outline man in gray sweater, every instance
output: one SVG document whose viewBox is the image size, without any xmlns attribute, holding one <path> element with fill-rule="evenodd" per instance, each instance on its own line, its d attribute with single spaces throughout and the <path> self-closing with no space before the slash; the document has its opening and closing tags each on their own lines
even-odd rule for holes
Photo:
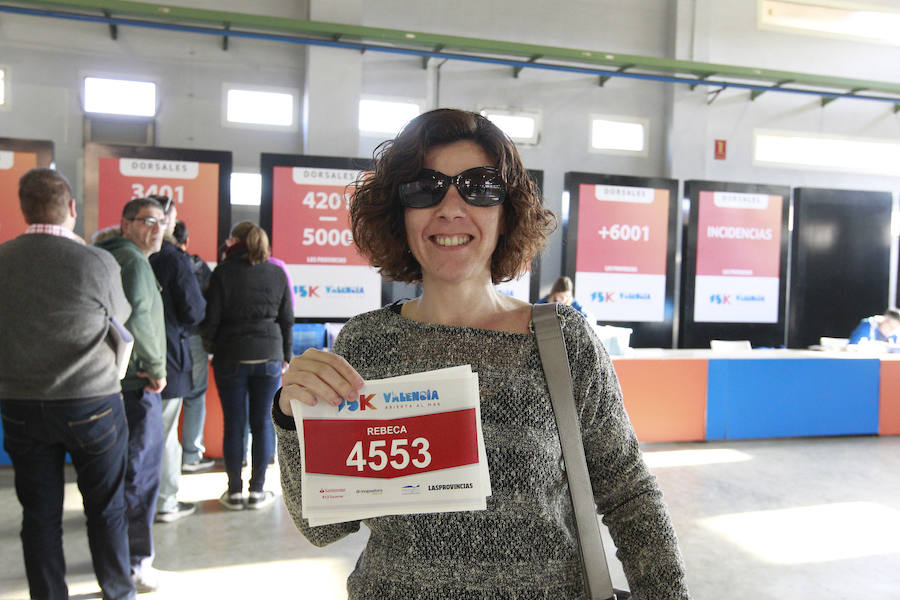
<svg viewBox="0 0 900 600">
<path fill-rule="evenodd" d="M 136 596 L 129 570 L 128 535 L 124 495 L 128 434 L 115 354 L 108 332 L 111 316 L 123 324 L 132 312 L 121 285 L 119 266 L 109 253 L 90 246 L 73 233 L 77 207 L 66 178 L 52 169 L 36 168 L 23 175 L 19 183 L 20 204 L 28 227 L 24 234 L 0 246 L 0 279 L 6 287 L 0 297 L 0 396 L 5 448 L 14 463 L 16 492 L 23 509 L 22 540 L 26 573 L 32 598 L 68 598 L 62 540 L 62 520 L 65 453 L 70 453 L 82 495 L 94 570 L 105 599 L 127 599 Z"/>
</svg>

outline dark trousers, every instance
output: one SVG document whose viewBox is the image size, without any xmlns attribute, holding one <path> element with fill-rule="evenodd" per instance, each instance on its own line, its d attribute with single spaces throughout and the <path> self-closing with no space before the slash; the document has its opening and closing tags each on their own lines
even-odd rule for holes
<svg viewBox="0 0 900 600">
<path fill-rule="evenodd" d="M 79 489 L 82 495 L 93 568 L 105 599 L 134 599 L 135 590 L 130 577 L 127 521 L 124 494 L 128 432 L 122 398 L 118 393 L 104 398 L 78 399 L 58 401 L 0 401 L 4 434 L 4 447 L 13 462 L 16 492 L 23 509 L 21 536 L 26 572 L 32 598 L 53 600 L 69 598 L 64 576 L 66 569 L 62 540 L 62 524 L 64 485 L 64 462 L 66 451 L 71 455 Z"/>
<path fill-rule="evenodd" d="M 125 497 L 127 513 L 131 570 L 137 573 L 152 564 L 154 553 L 152 530 L 160 482 L 163 447 L 163 430 L 160 395 L 140 389 L 123 392 L 129 435 L 127 468 L 125 486 Z"/>
<path fill-rule="evenodd" d="M 268 466 L 274 451 L 274 432 L 271 420 L 271 411 L 274 395 L 281 383 L 281 361 L 272 360 L 260 363 L 244 363 L 214 359 L 213 364 L 214 375 L 223 411 L 224 423 L 223 452 L 228 481 L 228 492 L 242 492 L 241 472 L 244 449 L 243 438 L 248 419 L 252 435 L 250 491 L 262 491 Z"/>
</svg>

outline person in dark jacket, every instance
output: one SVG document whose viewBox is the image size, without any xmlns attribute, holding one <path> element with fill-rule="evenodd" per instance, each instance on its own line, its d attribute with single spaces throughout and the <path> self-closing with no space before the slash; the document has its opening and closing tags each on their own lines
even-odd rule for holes
<svg viewBox="0 0 900 600">
<path fill-rule="evenodd" d="M 229 487 L 219 500 L 229 510 L 257 509 L 271 504 L 274 499 L 272 492 L 263 490 L 267 468 L 274 451 L 274 433 L 269 415 L 275 393 L 280 385 L 281 375 L 291 358 L 293 315 L 290 289 L 281 268 L 267 262 L 270 255 L 268 235 L 254 223 L 244 221 L 233 228 L 224 260 L 214 270 L 206 296 L 208 309 L 200 331 L 213 356 L 213 370 L 222 405 L 224 420 L 223 450 Z M 244 496 L 241 475 L 244 430 L 249 419 L 253 445 L 248 497 Z"/>
<path fill-rule="evenodd" d="M 160 522 L 170 522 L 192 514 L 197 509 L 194 503 L 181 502 L 177 500 L 182 461 L 182 448 L 178 438 L 178 423 L 184 397 L 193 390 L 192 373 L 193 362 L 189 342 L 190 331 L 202 321 L 205 314 L 206 302 L 193 272 L 189 256 L 172 243 L 172 234 L 177 216 L 176 204 L 164 195 L 157 198 L 165 211 L 168 223 L 166 233 L 160 251 L 150 257 L 150 262 L 160 286 L 163 303 L 167 345 L 166 364 L 168 386 L 162 391 L 162 410 L 164 445 L 159 494 L 157 502 L 155 521 Z"/>
<path fill-rule="evenodd" d="M 211 468 L 215 461 L 204 456 L 205 449 L 203 434 L 206 412 L 206 393 L 208 386 L 208 377 L 209 365 L 208 356 L 197 327 L 192 327 L 188 339 L 192 362 L 192 389 L 183 397 L 181 442 L 182 450 L 182 472 L 196 472 Z M 193 274 L 202 293 L 206 292 L 213 271 L 200 256 L 188 253 L 189 234 L 186 224 L 182 221 L 177 221 L 172 235 L 176 246 L 188 256 Z"/>
</svg>

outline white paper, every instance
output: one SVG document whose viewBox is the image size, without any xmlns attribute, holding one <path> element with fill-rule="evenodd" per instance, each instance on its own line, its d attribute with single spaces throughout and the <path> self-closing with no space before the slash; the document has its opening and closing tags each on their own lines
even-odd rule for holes
<svg viewBox="0 0 900 600">
<path fill-rule="evenodd" d="M 447 512 L 465 510 L 484 510 L 491 490 L 481 423 L 478 377 L 467 364 L 455 367 L 385 379 L 368 381 L 359 394 L 359 402 L 344 402 L 339 408 L 320 401 L 314 408 L 294 400 L 292 405 L 303 462 L 301 477 L 303 515 L 312 526 L 390 515 Z M 304 423 L 308 428 L 312 446 L 307 447 Z M 469 436 L 474 429 L 476 446 Z M 463 464 L 454 464 L 453 460 L 468 460 Z M 309 473 L 307 463 L 315 463 Z M 441 467 L 448 460 L 452 466 Z M 359 477 L 349 473 L 363 472 Z M 477 446 L 477 461 L 473 455 Z"/>
</svg>

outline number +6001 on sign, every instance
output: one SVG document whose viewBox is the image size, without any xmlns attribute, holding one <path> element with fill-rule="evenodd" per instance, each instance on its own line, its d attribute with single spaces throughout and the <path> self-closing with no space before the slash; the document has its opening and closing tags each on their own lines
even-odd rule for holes
<svg viewBox="0 0 900 600">
<path fill-rule="evenodd" d="M 649 241 L 650 230 L 649 226 L 615 224 L 608 227 L 605 225 L 598 231 L 598 235 L 605 240 L 609 237 L 612 241 L 641 241 L 645 242 Z"/>
</svg>

